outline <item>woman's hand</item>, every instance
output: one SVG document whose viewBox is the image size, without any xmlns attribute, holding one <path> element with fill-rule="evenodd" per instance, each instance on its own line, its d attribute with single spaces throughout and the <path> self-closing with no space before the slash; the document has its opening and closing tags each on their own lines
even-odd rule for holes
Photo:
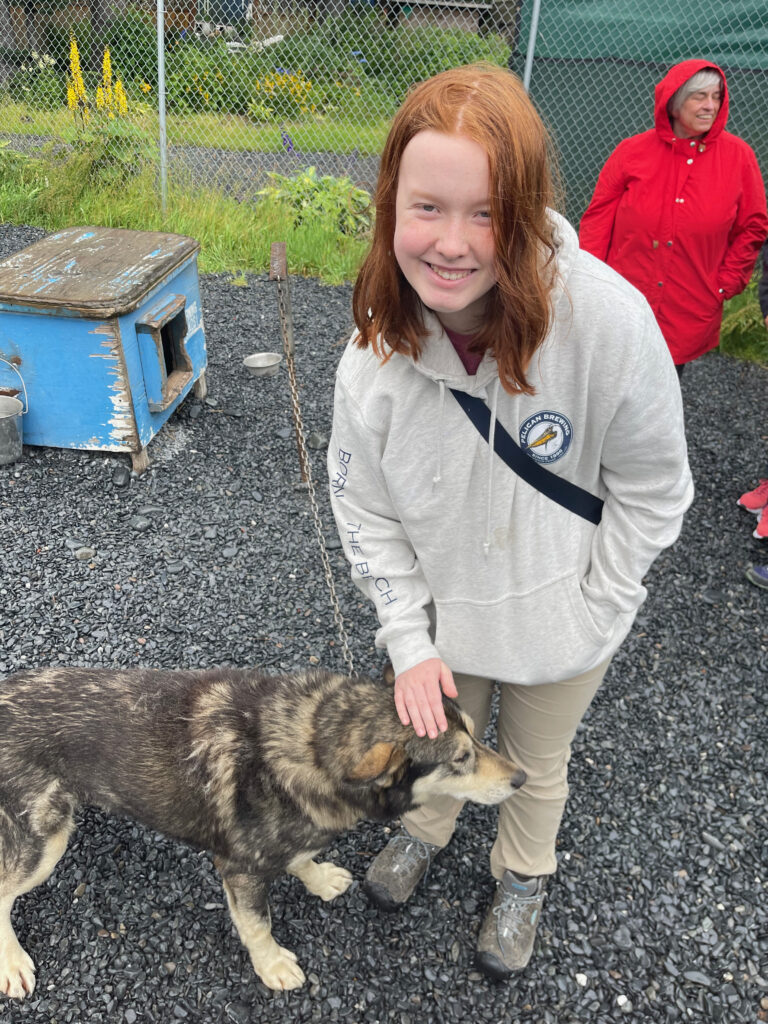
<svg viewBox="0 0 768 1024">
<path fill-rule="evenodd" d="M 431 738 L 436 738 L 439 732 L 443 732 L 448 728 L 442 701 L 442 694 L 455 699 L 458 695 L 451 671 L 446 664 L 437 658 L 431 658 L 420 663 L 398 676 L 395 681 L 395 702 L 398 714 L 403 725 L 411 724 L 419 737 L 426 734 Z"/>
</svg>

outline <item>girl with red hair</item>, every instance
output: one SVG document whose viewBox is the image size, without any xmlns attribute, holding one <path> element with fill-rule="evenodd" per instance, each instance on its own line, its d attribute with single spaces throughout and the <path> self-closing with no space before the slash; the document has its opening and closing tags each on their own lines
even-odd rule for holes
<svg viewBox="0 0 768 1024">
<path fill-rule="evenodd" d="M 641 581 L 657 554 L 676 539 L 692 495 L 679 386 L 666 345 L 645 299 L 604 263 L 579 250 L 575 230 L 553 209 L 548 134 L 517 77 L 499 67 L 475 64 L 442 73 L 414 88 L 396 115 L 381 159 L 373 243 L 354 288 L 353 305 L 356 329 L 338 366 L 329 468 L 333 510 L 354 581 L 374 603 L 380 624 L 375 643 L 387 651 L 395 672 L 394 698 L 402 723 L 436 739 L 446 725 L 442 697 L 457 698 L 481 737 L 489 720 L 493 685 L 499 685 L 498 749 L 527 772 L 527 783 L 502 804 L 489 866 L 499 885 L 479 934 L 477 964 L 494 979 L 506 978 L 528 964 L 548 878 L 556 869 L 555 840 L 565 805 L 570 742 L 646 594 Z M 377 905 L 391 910 L 406 901 L 452 833 L 461 804 L 447 798 L 412 809 L 367 872 L 365 888 Z M 471 772 L 473 765 L 461 762 L 455 773 Z"/>
</svg>

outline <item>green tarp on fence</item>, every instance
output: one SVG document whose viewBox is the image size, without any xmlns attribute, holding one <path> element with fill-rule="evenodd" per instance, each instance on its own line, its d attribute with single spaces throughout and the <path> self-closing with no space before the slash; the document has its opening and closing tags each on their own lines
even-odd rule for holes
<svg viewBox="0 0 768 1024">
<path fill-rule="evenodd" d="M 720 0 L 715 3 L 666 0 L 541 0 L 541 6 L 529 93 L 552 130 L 558 146 L 568 216 L 576 225 L 590 198 L 599 170 L 612 149 L 622 138 L 653 127 L 653 96 L 655 84 L 674 63 L 696 56 L 711 60 L 725 69 L 731 94 L 728 130 L 744 138 L 754 148 L 765 177 L 768 171 L 768 0 Z M 523 0 L 516 51 L 509 66 L 523 76 L 533 5 L 532 0 Z"/>
</svg>

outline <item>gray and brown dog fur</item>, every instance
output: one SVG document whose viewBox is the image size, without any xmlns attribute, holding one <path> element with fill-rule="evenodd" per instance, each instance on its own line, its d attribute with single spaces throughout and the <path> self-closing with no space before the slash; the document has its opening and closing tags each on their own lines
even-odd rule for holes
<svg viewBox="0 0 768 1024">
<path fill-rule="evenodd" d="M 353 879 L 345 869 L 312 859 L 339 833 L 363 818 L 388 821 L 436 794 L 488 804 L 500 803 L 525 781 L 522 770 L 473 738 L 471 723 L 454 702 L 445 700 L 448 729 L 435 739 L 421 738 L 398 721 L 391 690 L 382 682 L 315 671 L 274 677 L 255 670 L 219 669 L 207 671 L 50 669 L 22 671 L 0 682 L 0 993 L 20 999 L 35 989 L 35 964 L 19 943 L 10 922 L 14 900 L 47 879 L 67 846 L 77 806 L 90 805 L 135 818 L 150 828 L 212 852 L 224 885 L 232 918 L 260 979 L 271 989 L 300 987 L 305 977 L 292 952 L 278 945 L 271 935 L 268 896 L 269 883 L 283 871 L 298 877 L 310 892 L 327 901 L 345 891 Z"/>
</svg>

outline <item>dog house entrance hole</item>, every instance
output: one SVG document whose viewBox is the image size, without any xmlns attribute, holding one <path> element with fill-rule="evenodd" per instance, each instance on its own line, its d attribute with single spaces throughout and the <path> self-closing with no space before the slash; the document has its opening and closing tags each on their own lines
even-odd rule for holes
<svg viewBox="0 0 768 1024">
<path fill-rule="evenodd" d="M 164 410 L 179 394 L 192 377 L 193 369 L 191 360 L 186 350 L 187 323 L 185 311 L 185 296 L 173 295 L 171 300 L 136 325 L 139 335 L 149 335 L 153 342 L 156 367 L 151 357 L 145 361 L 145 351 L 142 351 L 142 362 L 144 366 L 150 411 L 157 412 Z M 147 362 L 152 366 L 152 371 L 148 372 Z"/>
</svg>

